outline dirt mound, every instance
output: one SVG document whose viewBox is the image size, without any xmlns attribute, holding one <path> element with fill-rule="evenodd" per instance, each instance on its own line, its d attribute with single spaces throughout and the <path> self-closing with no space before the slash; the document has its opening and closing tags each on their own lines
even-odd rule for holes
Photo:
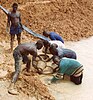
<svg viewBox="0 0 93 100">
<path fill-rule="evenodd" d="M 50 31 L 54 31 L 60 34 L 64 39 L 65 40 L 76 40 L 74 41 L 81 39 L 83 37 L 88 37 L 92 35 L 93 35 L 93 1 L 91 0 L 57 0 L 39 0 L 26 0 L 28 1 L 22 0 L 16 0 L 19 4 L 19 8 L 21 12 L 22 16 L 22 23 L 26 25 L 35 32 L 37 33 L 41 33 L 42 35 L 42 31 L 45 30 Z M 11 4 L 15 1 L 11 0 L 1 0 L 1 4 L 8 9 L 9 8 L 11 7 Z M 5 20 L 4 21 L 2 21 L 4 25 L 5 21 L 6 20 L 5 15 L 4 17 L 2 13 L 3 18 L 1 17 L 0 19 L 4 19 L 5 17 Z M 2 27 L 2 23 L 0 26 L 0 27 L 2 31 L 1 25 Z M 0 36 L 2 33 L 3 32 L 0 32 Z M 4 26 L 3 29 L 6 27 Z"/>
<path fill-rule="evenodd" d="M 47 89 L 46 85 L 45 85 L 40 81 L 38 75 L 37 77 L 36 73 L 28 73 L 30 74 L 22 75 L 21 76 L 20 82 L 19 80 L 17 83 L 17 87 L 20 92 L 24 92 L 26 94 L 30 96 L 35 96 L 37 100 L 55 100 L 53 96 L 49 94 L 49 90 Z"/>
</svg>

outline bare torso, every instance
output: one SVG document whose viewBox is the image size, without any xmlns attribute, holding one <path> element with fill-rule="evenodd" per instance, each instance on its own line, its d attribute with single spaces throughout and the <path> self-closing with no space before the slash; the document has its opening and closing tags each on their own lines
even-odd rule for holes
<svg viewBox="0 0 93 100">
<path fill-rule="evenodd" d="M 9 15 L 11 23 L 11 25 L 16 26 L 20 23 L 20 12 L 17 11 L 15 12 L 12 11 Z"/>
</svg>

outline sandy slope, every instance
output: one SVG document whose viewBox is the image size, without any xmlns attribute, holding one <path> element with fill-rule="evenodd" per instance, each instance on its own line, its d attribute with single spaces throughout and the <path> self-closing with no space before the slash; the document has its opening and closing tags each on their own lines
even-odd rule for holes
<svg viewBox="0 0 93 100">
<path fill-rule="evenodd" d="M 19 10 L 21 11 L 22 23 L 34 31 L 34 32 L 42 34 L 43 30 L 52 31 L 54 31 L 58 33 L 66 40 L 75 40 L 75 41 L 79 40 L 84 37 L 88 37 L 92 35 L 93 35 L 93 0 L 16 0 L 19 4 Z M 6 16 L 2 13 L 1 12 L 1 9 L 0 12 L 2 14 L 2 16 L 0 16 L 0 18 L 2 21 L 0 24 L 0 36 L 3 33 L 5 35 L 7 33 L 5 32 L 6 26 Z M 1 0 L 0 3 L 2 6 L 9 10 L 10 9 L 12 4 L 15 1 L 13 0 Z M 4 37 L 3 34 L 0 38 L 3 37 Z M 25 33 L 24 35 L 26 35 Z"/>
</svg>

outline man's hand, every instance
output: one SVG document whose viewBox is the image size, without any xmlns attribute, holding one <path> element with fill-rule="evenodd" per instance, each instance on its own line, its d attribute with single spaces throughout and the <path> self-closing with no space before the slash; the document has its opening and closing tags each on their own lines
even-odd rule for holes
<svg viewBox="0 0 93 100">
<path fill-rule="evenodd" d="M 33 68 L 34 66 L 36 69 L 37 65 L 37 62 L 36 61 L 32 61 Z"/>
<path fill-rule="evenodd" d="M 20 23 L 21 29 L 24 30 L 22 23 Z"/>
</svg>

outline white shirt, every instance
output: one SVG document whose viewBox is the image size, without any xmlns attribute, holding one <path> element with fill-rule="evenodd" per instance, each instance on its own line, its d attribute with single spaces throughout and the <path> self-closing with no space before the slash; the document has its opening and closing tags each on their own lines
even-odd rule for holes
<svg viewBox="0 0 93 100">
<path fill-rule="evenodd" d="M 57 44 L 58 46 L 58 48 L 65 48 L 65 46 L 61 41 L 55 40 L 49 41 L 50 44 Z"/>
</svg>

